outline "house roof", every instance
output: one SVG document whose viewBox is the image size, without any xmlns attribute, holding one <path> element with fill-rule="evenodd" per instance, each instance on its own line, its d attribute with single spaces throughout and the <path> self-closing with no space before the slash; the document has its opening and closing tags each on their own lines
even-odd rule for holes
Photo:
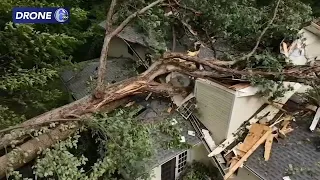
<svg viewBox="0 0 320 180">
<path fill-rule="evenodd" d="M 68 90 L 72 94 L 75 99 L 79 99 L 89 94 L 91 91 L 97 77 L 97 69 L 99 65 L 99 59 L 94 59 L 92 60 L 86 61 L 79 63 L 80 68 L 77 70 L 73 70 L 69 69 L 62 72 L 61 77 Z M 133 60 L 126 58 L 113 58 L 107 60 L 107 66 L 105 82 L 110 83 L 117 82 L 131 77 L 136 75 L 135 68 L 135 63 Z"/>
<path fill-rule="evenodd" d="M 188 135 L 188 130 L 194 130 L 190 123 L 182 118 L 177 112 L 168 113 L 167 110 L 170 105 L 170 101 L 163 98 L 155 98 L 151 97 L 147 102 L 143 96 L 136 95 L 130 98 L 134 101 L 141 106 L 142 106 L 146 109 L 137 117 L 146 123 L 149 123 L 149 121 L 153 121 L 160 122 L 165 120 L 174 118 L 177 122 L 177 126 L 182 129 L 181 135 L 185 137 L 186 141 L 189 145 L 195 145 L 201 142 L 199 138 L 195 136 Z M 95 82 L 95 78 L 97 75 L 97 68 L 99 64 L 98 59 L 82 62 L 80 64 L 81 68 L 77 71 L 67 70 L 62 73 L 61 77 L 68 89 L 73 95 L 75 99 L 79 99 L 85 96 L 91 92 L 93 86 L 92 86 L 91 82 Z M 134 67 L 134 63 L 132 60 L 123 58 L 114 58 L 112 59 L 108 59 L 107 64 L 106 82 L 110 83 L 113 81 L 117 82 L 131 77 L 135 75 Z M 167 161 L 186 150 L 187 149 L 167 149 L 162 146 L 159 142 L 159 137 L 154 137 L 156 144 L 156 155 L 154 156 L 154 160 L 151 166 L 154 167 Z M 160 137 L 160 141 L 168 138 L 164 135 Z"/>
<path fill-rule="evenodd" d="M 149 124 L 151 119 L 154 122 L 159 122 L 172 119 L 175 119 L 177 122 L 176 126 L 182 129 L 181 136 L 184 136 L 187 144 L 193 146 L 201 142 L 199 138 L 195 136 L 188 135 L 188 131 L 194 131 L 194 130 L 190 123 L 181 116 L 176 112 L 167 113 L 167 110 L 171 103 L 169 100 L 161 98 L 154 98 L 156 99 L 150 98 L 147 102 L 143 96 L 143 98 L 137 96 L 133 98 L 137 104 L 144 106 L 146 109 L 137 117 Z M 155 144 L 156 148 L 156 152 L 154 158 L 154 163 L 150 166 L 154 167 L 158 165 L 162 164 L 171 159 L 187 149 L 168 149 L 164 147 L 160 142 L 167 139 L 166 135 L 160 135 L 160 137 L 153 136 L 155 142 L 158 142 Z"/>
<path fill-rule="evenodd" d="M 121 38 L 127 41 L 132 43 L 136 43 L 146 47 L 153 47 L 156 41 L 154 39 L 150 38 L 146 35 L 142 33 L 138 32 L 139 31 L 135 28 L 131 26 L 126 26 L 121 32 L 117 34 L 117 37 Z M 99 23 L 99 27 L 100 26 L 105 29 L 106 24 L 106 20 Z M 111 29 L 115 29 L 117 27 L 114 27 Z"/>
<path fill-rule="evenodd" d="M 269 161 L 265 161 L 263 157 L 264 151 L 264 147 L 260 147 L 253 153 L 245 164 L 246 168 L 259 175 L 262 179 L 267 180 L 281 180 L 285 176 L 289 176 L 291 180 L 320 180 L 320 137 L 319 133 L 315 132 L 310 132 L 307 127 L 312 123 L 307 121 L 313 119 L 311 118 L 307 119 L 299 118 L 296 123 L 292 123 L 292 126 L 295 130 L 289 134 L 285 139 L 279 139 L 279 142 L 272 145 L 272 149 L 271 156 Z"/>
</svg>

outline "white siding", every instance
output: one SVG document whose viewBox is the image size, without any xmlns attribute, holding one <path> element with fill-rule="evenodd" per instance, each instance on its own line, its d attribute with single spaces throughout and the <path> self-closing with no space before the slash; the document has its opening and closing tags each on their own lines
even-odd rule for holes
<svg viewBox="0 0 320 180">
<path fill-rule="evenodd" d="M 199 119 L 206 127 L 212 134 L 213 140 L 218 144 L 224 140 L 227 136 L 228 128 L 233 105 L 234 98 L 234 94 L 217 85 L 209 84 L 201 80 L 196 80 L 196 86 L 195 95 L 197 102 L 197 108 Z"/>
<path fill-rule="evenodd" d="M 113 57 L 118 57 L 133 58 L 133 56 L 132 55 L 128 53 L 128 48 L 126 43 L 121 39 L 117 37 L 113 37 L 111 41 L 109 47 L 108 56 Z"/>
<path fill-rule="evenodd" d="M 195 160 L 205 164 L 209 166 L 213 166 L 210 159 L 207 155 L 208 155 L 208 153 L 203 144 L 201 143 L 197 145 L 188 150 L 187 158 L 187 162 L 190 163 Z M 151 180 L 161 180 L 161 165 L 158 166 L 152 169 L 151 174 Z M 176 157 L 176 161 L 180 160 L 179 159 L 179 153 Z M 164 165 L 167 161 L 163 163 Z M 171 160 L 170 158 L 168 161 Z M 176 168 L 176 172 L 177 173 L 177 170 Z M 176 176 L 178 175 L 176 174 Z"/>
<path fill-rule="evenodd" d="M 236 97 L 234 103 L 231 117 L 229 125 L 228 136 L 232 135 L 240 126 L 243 122 L 249 119 L 264 103 L 264 102 L 262 99 L 255 95 L 256 96 L 240 97 Z"/>
<path fill-rule="evenodd" d="M 108 56 L 111 57 L 121 57 L 130 58 L 134 60 L 138 60 L 138 58 L 135 54 L 131 55 L 128 51 L 128 47 L 127 43 L 123 40 L 117 37 L 113 37 L 111 41 L 109 47 Z M 138 44 L 134 44 L 130 43 L 130 45 L 137 53 L 140 57 L 141 59 L 145 60 L 146 48 Z"/>
<path fill-rule="evenodd" d="M 190 156 L 190 160 L 193 161 L 197 161 L 202 163 L 208 166 L 213 166 L 213 164 L 211 162 L 211 158 L 208 157 L 208 153 L 205 147 L 202 143 L 199 144 L 193 147 L 190 151 L 191 155 Z"/>
<path fill-rule="evenodd" d="M 151 180 L 161 180 L 161 165 L 160 165 L 156 167 L 152 170 L 151 175 Z"/>
</svg>

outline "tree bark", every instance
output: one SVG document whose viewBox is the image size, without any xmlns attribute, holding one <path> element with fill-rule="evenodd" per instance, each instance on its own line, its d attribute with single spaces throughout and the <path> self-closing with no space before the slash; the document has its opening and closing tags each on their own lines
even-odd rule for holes
<svg viewBox="0 0 320 180">
<path fill-rule="evenodd" d="M 169 96 L 177 94 L 185 93 L 184 89 L 173 87 L 168 84 L 158 83 L 154 81 L 158 76 L 173 72 L 177 72 L 189 75 L 196 78 L 220 79 L 222 78 L 231 80 L 233 75 L 260 76 L 276 80 L 279 79 L 278 75 L 283 75 L 284 80 L 290 80 L 300 82 L 315 81 L 319 83 L 319 78 L 311 75 L 320 71 L 320 67 L 312 67 L 312 73 L 299 71 L 299 67 L 295 69 L 291 68 L 282 72 L 271 72 L 238 70 L 226 67 L 224 64 L 216 60 L 208 61 L 194 57 L 190 57 L 177 53 L 165 54 L 164 58 L 159 60 L 153 64 L 143 73 L 135 77 L 113 84 L 107 86 L 103 86 L 103 95 L 100 99 L 96 99 L 93 95 L 89 95 L 75 102 L 53 110 L 31 119 L 24 122 L 22 125 L 29 126 L 36 124 L 43 124 L 47 122 L 65 118 L 76 117 L 76 118 L 89 116 L 94 112 L 101 110 L 105 105 L 109 105 L 113 103 L 119 102 L 119 100 L 129 96 L 141 93 L 152 92 Z M 17 130 L 12 130 L 16 136 L 12 134 L 5 135 L 0 142 L 2 147 L 8 146 L 10 142 L 18 137 L 19 131 Z M 33 147 L 30 146 L 30 142 L 25 142 L 29 144 L 29 146 L 21 145 L 21 149 L 26 152 L 30 147 L 34 152 L 39 144 L 33 144 L 34 140 L 31 140 Z M 195 64 L 205 65 L 212 68 L 210 71 L 198 69 Z M 32 157 L 36 155 L 32 156 L 28 156 L 26 160 L 15 165 L 15 167 L 20 167 Z M 1 166 L 6 166 L 7 157 L 3 157 L 0 161 Z M 58 139 L 63 139 L 66 135 L 57 135 Z M 50 145 L 55 143 L 57 141 L 51 141 Z M 49 144 L 44 146 L 49 147 Z M 47 140 L 46 137 L 43 139 Z"/>
<path fill-rule="evenodd" d="M 100 59 L 99 58 L 100 64 L 98 70 L 98 74 L 97 85 L 95 93 L 95 97 L 100 99 L 103 95 L 103 86 L 105 77 L 106 69 L 106 63 L 109 44 L 112 38 L 122 31 L 129 22 L 136 17 L 141 14 L 142 14 L 151 8 L 164 1 L 165 0 L 159 0 L 155 1 L 147 6 L 136 12 L 127 17 L 117 28 L 110 33 L 109 33 L 108 29 L 110 29 L 111 21 L 111 17 L 113 10 L 115 3 L 116 0 L 113 0 L 111 4 L 112 5 L 114 4 L 114 6 L 112 6 L 111 6 L 109 11 L 108 14 L 106 25 L 108 25 L 106 31 L 106 35 L 104 39 L 104 43 L 102 49 Z"/>
<path fill-rule="evenodd" d="M 61 125 L 47 133 L 41 135 L 36 138 L 30 140 L 16 148 L 16 151 L 12 151 L 5 155 L 0 158 L 0 179 L 6 176 L 9 167 L 12 167 L 13 169 L 17 169 L 23 166 L 32 160 L 44 150 L 50 147 L 59 141 L 64 140 L 71 136 L 80 127 L 80 123 L 76 122 L 70 123 L 70 122 L 66 124 L 72 124 L 73 128 L 66 129 Z M 106 106 L 102 107 L 103 112 L 110 112 L 120 106 L 128 102 L 128 98 L 126 98 L 110 103 Z"/>
</svg>

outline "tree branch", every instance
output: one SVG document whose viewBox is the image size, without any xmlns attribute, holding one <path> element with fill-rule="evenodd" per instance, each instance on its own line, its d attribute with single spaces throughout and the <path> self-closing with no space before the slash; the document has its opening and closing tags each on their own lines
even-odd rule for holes
<svg viewBox="0 0 320 180">
<path fill-rule="evenodd" d="M 274 13 L 272 18 L 267 25 L 263 30 L 260 35 L 259 38 L 258 38 L 255 46 L 250 53 L 246 55 L 244 59 L 247 59 L 248 60 L 256 51 L 259 45 L 262 38 L 271 25 L 275 19 L 277 14 L 279 5 L 281 0 L 278 0 L 278 1 L 274 10 Z"/>
<path fill-rule="evenodd" d="M 176 5 L 190 11 L 197 15 L 200 15 L 201 13 L 201 12 L 194 9 L 186 6 L 187 5 L 181 5 L 177 0 L 173 0 Z"/>
<path fill-rule="evenodd" d="M 106 27 L 106 35 L 109 31 L 110 33 L 110 31 L 112 24 L 112 15 L 113 17 L 115 7 L 117 3 L 117 0 L 112 0 L 111 4 L 110 5 L 108 13 L 107 14 L 106 25 L 105 29 Z"/>
<path fill-rule="evenodd" d="M 72 121 L 80 121 L 83 119 L 53 119 L 55 120 L 51 120 L 44 122 L 36 123 L 36 124 L 20 125 L 13 126 L 0 130 L 0 133 L 8 132 L 16 129 L 24 129 L 36 126 L 41 126 L 45 124 L 57 122 L 64 122 L 64 123 Z"/>
<path fill-rule="evenodd" d="M 95 97 L 98 98 L 104 97 L 103 96 L 103 90 L 102 92 L 105 77 L 106 69 L 106 63 L 109 44 L 112 38 L 123 30 L 128 23 L 134 18 L 141 14 L 142 14 L 151 8 L 160 3 L 164 1 L 165 0 L 158 0 L 154 2 L 145 7 L 138 11 L 137 11 L 126 18 L 115 30 L 110 33 L 108 33 L 107 34 L 108 30 L 106 30 L 106 35 L 104 39 L 104 42 L 103 47 L 101 52 L 100 61 L 99 59 L 100 63 L 98 70 L 98 74 L 97 85 L 95 93 Z M 113 10 L 109 10 L 110 14 L 114 11 Z M 114 6 L 109 7 L 112 8 L 114 8 Z M 108 16 L 107 21 L 109 18 Z M 112 0 L 114 1 L 116 0 Z"/>
</svg>

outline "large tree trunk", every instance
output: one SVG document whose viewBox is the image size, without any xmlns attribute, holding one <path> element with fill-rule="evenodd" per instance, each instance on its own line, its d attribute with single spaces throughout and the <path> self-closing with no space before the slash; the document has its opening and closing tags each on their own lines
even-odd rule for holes
<svg viewBox="0 0 320 180">
<path fill-rule="evenodd" d="M 238 75 L 245 79 L 245 77 L 258 76 L 276 80 L 282 75 L 285 80 L 301 82 L 319 82 L 319 78 L 315 74 L 320 71 L 320 67 L 303 67 L 304 71 L 299 68 L 289 68 L 281 72 L 273 72 L 237 70 L 232 68 L 224 67 L 229 63 L 226 64 L 221 61 L 213 60 L 209 61 L 192 57 L 189 57 L 182 54 L 172 53 L 164 55 L 164 58 L 159 60 L 155 63 L 146 71 L 140 75 L 102 88 L 103 95 L 100 100 L 91 95 L 89 95 L 75 102 L 53 110 L 31 119 L 21 124 L 22 126 L 29 127 L 33 125 L 43 124 L 46 122 L 51 122 L 56 119 L 88 116 L 92 113 L 101 110 L 106 105 L 132 95 L 148 92 L 153 92 L 170 96 L 179 93 L 184 93 L 184 89 L 173 87 L 171 85 L 158 83 L 154 81 L 158 76 L 173 72 L 178 72 L 195 77 L 220 79 L 232 79 L 233 76 Z M 34 152 L 39 151 L 49 147 L 57 141 L 55 140 L 48 140 L 48 138 L 45 134 L 42 139 L 47 142 L 43 145 L 38 144 L 34 139 L 20 146 L 20 149 L 24 152 L 30 151 Z M 10 141 L 17 138 L 11 134 L 12 135 L 5 135 L 1 140 L 1 148 L 9 145 Z M 14 167 L 20 167 L 27 162 L 36 156 L 36 153 L 32 153 L 25 158 L 23 158 L 14 165 Z M 0 163 L 2 168 L 0 168 L 0 174 L 5 174 L 6 164 L 8 161 L 8 155 L 7 155 L 0 158 Z M 58 141 L 64 139 L 70 134 L 66 132 L 60 132 L 61 136 L 58 130 L 51 131 L 55 133 Z M 194 64 L 190 64 L 190 62 L 204 65 L 213 69 L 209 71 L 205 70 L 199 70 Z M 314 70 L 313 72 L 305 71 L 306 68 Z M 19 130 L 12 130 L 17 133 L 18 135 Z M 40 145 L 41 149 L 38 148 Z"/>
</svg>

